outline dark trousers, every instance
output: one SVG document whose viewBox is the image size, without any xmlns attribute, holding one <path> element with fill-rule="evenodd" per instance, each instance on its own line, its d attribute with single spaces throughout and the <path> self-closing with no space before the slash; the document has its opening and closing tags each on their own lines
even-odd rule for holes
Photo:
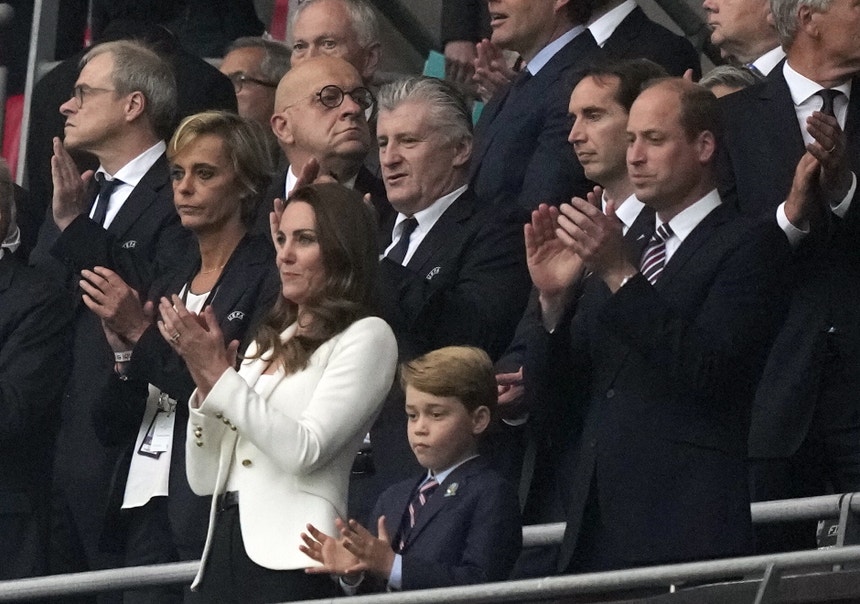
<svg viewBox="0 0 860 604">
<path fill-rule="evenodd" d="M 122 511 L 127 528 L 126 538 L 125 566 L 141 566 L 199 559 L 202 554 L 204 541 L 197 544 L 186 544 L 176 537 L 170 523 L 168 512 L 168 497 L 155 497 L 142 507 Z M 198 596 L 189 589 L 190 585 L 172 585 L 125 591 L 123 598 L 124 604 L 175 604 L 201 601 Z"/>
<path fill-rule="evenodd" d="M 202 602 L 246 604 L 258 604 L 320 598 L 330 598 L 337 595 L 337 585 L 328 575 L 307 575 L 303 569 L 287 570 L 271 570 L 254 563 L 248 556 L 244 547 L 239 518 L 239 506 L 234 506 L 218 513 L 211 546 L 203 578 L 198 590 Z"/>
</svg>

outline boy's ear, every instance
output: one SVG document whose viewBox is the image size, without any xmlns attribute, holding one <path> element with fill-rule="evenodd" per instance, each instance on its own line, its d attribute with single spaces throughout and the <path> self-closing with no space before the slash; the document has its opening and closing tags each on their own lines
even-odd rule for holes
<svg viewBox="0 0 860 604">
<path fill-rule="evenodd" d="M 485 431 L 490 423 L 491 415 L 490 409 L 487 406 L 483 405 L 476 409 L 471 413 L 472 423 L 472 433 L 475 437 Z"/>
</svg>

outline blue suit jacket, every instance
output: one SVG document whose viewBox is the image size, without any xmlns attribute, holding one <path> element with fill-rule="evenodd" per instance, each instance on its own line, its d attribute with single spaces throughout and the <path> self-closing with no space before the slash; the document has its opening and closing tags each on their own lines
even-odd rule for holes
<svg viewBox="0 0 860 604">
<path fill-rule="evenodd" d="M 620 567 L 743 554 L 753 550 L 746 465 L 746 443 L 752 397 L 768 349 L 783 314 L 782 274 L 789 250 L 784 236 L 774 223 L 740 221 L 735 210 L 725 204 L 712 211 L 679 246 L 655 287 L 639 274 L 613 295 L 595 275 L 588 277 L 569 330 L 562 325 L 529 350 L 544 350 L 543 359 L 533 359 L 532 380 L 561 390 L 562 396 L 544 399 L 556 407 L 546 410 L 576 438 L 581 426 L 578 451 L 569 483 L 571 493 L 559 568 L 566 571 L 583 533 L 594 529 L 584 523 L 587 502 L 598 507 L 604 531 L 601 537 L 611 542 Z M 590 560 L 574 560 L 588 569 Z"/>
<path fill-rule="evenodd" d="M 476 127 L 470 182 L 477 196 L 484 201 L 515 213 L 518 218 L 528 221 L 528 213 L 540 203 L 561 204 L 575 195 L 584 196 L 592 187 L 567 141 L 570 128 L 568 110 L 570 94 L 576 82 L 576 72 L 597 57 L 600 50 L 589 32 L 585 31 L 566 45 L 534 76 L 523 82 L 518 80 L 498 93 L 487 105 Z"/>
<path fill-rule="evenodd" d="M 402 550 L 402 589 L 421 589 L 507 580 L 522 547 L 522 528 L 517 494 L 513 486 L 488 467 L 481 458 L 475 458 L 456 468 L 437 489 L 419 512 L 415 525 L 409 532 Z M 409 479 L 392 486 L 381 495 L 374 509 L 372 526 L 375 532 L 376 520 L 384 514 L 386 528 L 393 542 L 398 540 L 401 521 L 418 486 L 426 478 L 426 473 L 417 479 Z"/>
</svg>

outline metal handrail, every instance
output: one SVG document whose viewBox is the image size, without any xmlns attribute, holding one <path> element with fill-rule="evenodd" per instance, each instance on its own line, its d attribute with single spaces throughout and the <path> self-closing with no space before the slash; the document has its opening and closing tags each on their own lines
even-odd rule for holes
<svg viewBox="0 0 860 604">
<path fill-rule="evenodd" d="M 190 582 L 199 568 L 199 561 L 186 562 L 30 578 L 11 581 L 0 581 L 0 602 L 75 594 L 122 590 Z M 688 580 L 701 580 L 753 572 L 746 570 L 738 571 L 731 564 L 745 564 L 760 572 L 769 564 L 790 568 L 804 565 L 805 556 L 846 552 L 847 558 L 823 556 L 808 564 L 829 564 L 860 560 L 860 546 L 848 546 L 826 550 L 712 561 L 622 571 L 622 575 L 637 577 L 637 572 L 644 572 L 647 577 L 666 577 L 670 584 Z M 762 524 L 802 520 L 839 518 L 841 509 L 845 507 L 860 514 L 860 498 L 848 494 L 753 503 L 750 507 L 754 524 Z M 536 580 L 538 584 L 513 581 L 502 583 L 504 592 L 515 586 L 532 589 L 547 582 L 554 589 L 579 589 L 584 577 L 603 577 L 595 585 L 597 590 L 606 589 L 608 578 L 614 573 L 599 573 L 572 577 L 554 577 Z M 560 544 L 566 523 L 523 526 L 524 547 L 534 547 Z M 492 584 L 482 584 L 479 591 L 483 594 L 496 589 Z M 469 602 L 500 601 L 516 601 L 499 599 L 489 600 L 475 599 Z M 708 572 L 690 575 L 694 569 L 703 569 Z M 401 602 L 407 602 L 405 592 L 398 594 Z M 626 583 L 622 586 L 633 588 L 641 585 Z M 415 602 L 432 602 L 436 600 L 415 600 Z M 725 573 L 715 569 L 729 568 Z M 364 600 L 353 599 L 358 604 Z M 564 582 L 575 579 L 573 583 Z"/>
</svg>

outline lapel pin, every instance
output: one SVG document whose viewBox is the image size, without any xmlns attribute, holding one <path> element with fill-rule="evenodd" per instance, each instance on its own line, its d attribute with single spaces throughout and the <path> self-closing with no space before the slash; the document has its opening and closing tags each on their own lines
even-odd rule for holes
<svg viewBox="0 0 860 604">
<path fill-rule="evenodd" d="M 448 486 L 445 492 L 444 497 L 452 497 L 456 495 L 458 488 L 458 483 L 454 482 Z"/>
</svg>

